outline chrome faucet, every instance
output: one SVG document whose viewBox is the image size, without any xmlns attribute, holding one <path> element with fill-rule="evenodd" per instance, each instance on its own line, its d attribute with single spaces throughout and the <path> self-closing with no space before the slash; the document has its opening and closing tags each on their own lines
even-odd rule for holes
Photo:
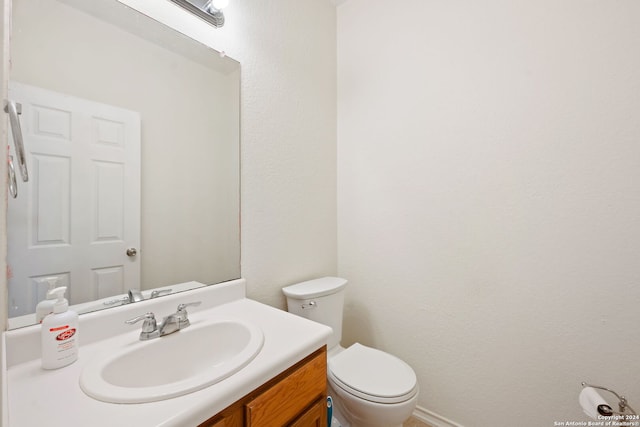
<svg viewBox="0 0 640 427">
<path fill-rule="evenodd" d="M 103 305 L 107 306 L 118 305 L 123 305 L 138 302 L 146 300 L 145 299 L 141 291 L 137 289 L 130 289 L 126 295 L 120 298 L 103 302 Z M 151 292 L 149 299 L 153 299 L 163 295 L 171 293 L 173 289 L 164 289 L 160 290 L 155 290 Z"/>
<path fill-rule="evenodd" d="M 188 313 L 185 307 L 192 306 L 197 306 L 201 304 L 201 301 L 183 304 L 179 304 L 175 313 L 165 317 L 159 326 L 157 324 L 154 313 L 150 312 L 125 321 L 128 324 L 134 324 L 144 319 L 139 339 L 143 341 L 167 335 L 185 328 L 189 326 L 190 322 L 188 318 Z"/>
<path fill-rule="evenodd" d="M 129 303 L 131 303 L 138 302 L 144 300 L 144 298 L 140 290 L 136 289 L 131 289 L 128 291 L 128 295 Z"/>
</svg>

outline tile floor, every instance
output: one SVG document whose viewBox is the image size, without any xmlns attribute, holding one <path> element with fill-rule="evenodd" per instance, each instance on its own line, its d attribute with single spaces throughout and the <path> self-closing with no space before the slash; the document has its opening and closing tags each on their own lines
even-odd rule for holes
<svg viewBox="0 0 640 427">
<path fill-rule="evenodd" d="M 430 427 L 429 425 L 412 417 L 410 419 L 403 423 L 403 427 Z"/>
</svg>

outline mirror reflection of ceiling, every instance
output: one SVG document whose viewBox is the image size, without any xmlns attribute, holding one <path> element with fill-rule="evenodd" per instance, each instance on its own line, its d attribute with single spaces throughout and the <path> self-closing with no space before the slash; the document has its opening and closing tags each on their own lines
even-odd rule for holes
<svg viewBox="0 0 640 427">
<path fill-rule="evenodd" d="M 66 278 L 59 285 L 71 286 L 68 293 L 71 304 L 80 304 L 113 296 L 125 295 L 129 289 L 149 290 L 192 281 L 214 284 L 240 277 L 239 178 L 239 63 L 228 58 L 114 0 L 71 0 L 53 1 L 13 0 L 10 82 L 83 102 L 90 102 L 137 113 L 140 119 L 140 223 L 139 244 L 136 257 L 123 256 L 122 263 L 139 262 L 139 282 L 119 283 L 115 278 L 105 286 L 97 286 L 96 271 L 70 273 L 61 267 L 46 267 L 29 259 L 16 259 L 12 247 L 25 244 L 16 240 L 15 228 L 29 225 L 12 226 L 12 206 L 9 206 L 9 265 L 27 264 L 29 276 L 9 279 L 9 317 L 22 316 L 32 313 L 36 303 L 45 298 L 47 284 L 42 278 L 53 275 Z M 21 187 L 21 196 L 33 203 L 35 191 L 32 186 L 37 184 L 37 172 L 34 179 Z M 34 124 L 30 120 L 35 114 L 26 113 L 21 119 L 27 129 Z M 33 167 L 33 153 L 29 153 L 29 134 L 25 138 L 29 165 Z M 66 217 L 72 229 L 78 218 Z M 24 220 L 13 215 L 14 224 Z M 57 198 L 56 194 L 41 197 Z"/>
</svg>

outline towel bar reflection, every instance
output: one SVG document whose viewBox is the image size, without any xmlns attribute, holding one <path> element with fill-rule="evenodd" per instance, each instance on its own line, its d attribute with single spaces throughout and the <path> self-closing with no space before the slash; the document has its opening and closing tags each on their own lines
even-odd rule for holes
<svg viewBox="0 0 640 427">
<path fill-rule="evenodd" d="M 28 182 L 28 173 L 22 133 L 19 117 L 22 111 L 21 104 L 11 100 L 6 101 L 5 110 L 9 115 L 9 119 L 14 142 L 15 149 L 18 160 L 19 167 L 23 182 Z"/>
<path fill-rule="evenodd" d="M 8 174 L 9 192 L 12 198 L 17 198 L 18 193 L 17 188 L 16 176 L 15 171 L 13 160 L 13 156 L 9 155 L 8 166 Z"/>
</svg>

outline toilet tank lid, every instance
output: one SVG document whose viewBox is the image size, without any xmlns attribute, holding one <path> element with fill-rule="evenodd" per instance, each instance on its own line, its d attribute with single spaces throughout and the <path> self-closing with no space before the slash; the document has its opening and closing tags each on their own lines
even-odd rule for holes
<svg viewBox="0 0 640 427">
<path fill-rule="evenodd" d="M 346 287 L 348 282 L 346 279 L 335 277 L 324 277 L 299 283 L 285 287 L 282 290 L 284 294 L 288 297 L 296 299 L 304 299 L 315 298 L 332 294 Z"/>
</svg>

